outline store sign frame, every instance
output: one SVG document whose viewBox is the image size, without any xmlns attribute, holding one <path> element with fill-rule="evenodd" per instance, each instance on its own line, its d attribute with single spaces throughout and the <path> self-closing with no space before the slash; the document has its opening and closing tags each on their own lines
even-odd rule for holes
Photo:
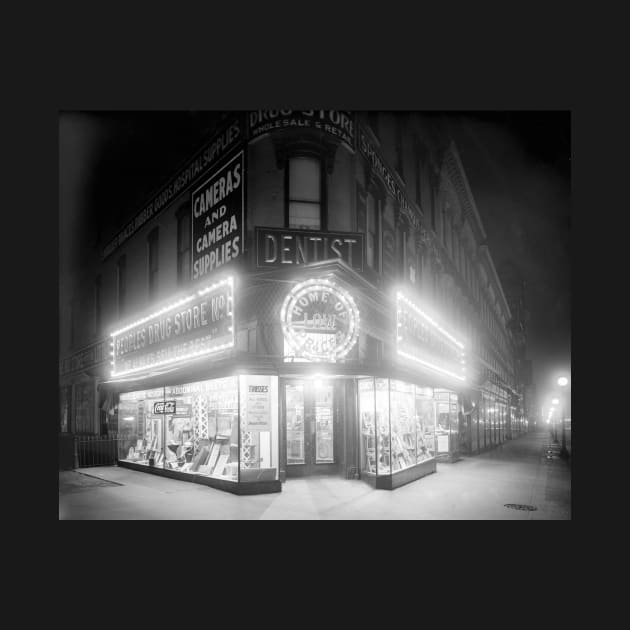
<svg viewBox="0 0 630 630">
<path fill-rule="evenodd" d="M 405 296 L 402 292 L 398 291 L 396 295 L 396 350 L 399 357 L 416 362 L 426 368 L 462 381 L 466 381 L 466 356 L 464 344 L 447 331 L 418 305 Z"/>
<path fill-rule="evenodd" d="M 146 224 L 153 219 L 175 199 L 193 186 L 213 168 L 245 141 L 245 126 L 243 118 L 240 114 L 225 123 L 217 133 L 181 168 L 175 174 L 167 183 L 153 192 L 143 207 L 104 247 L 102 253 L 102 261 L 110 256 Z"/>
<path fill-rule="evenodd" d="M 241 151 L 215 171 L 198 187 L 191 193 L 191 278 L 194 283 L 207 275 L 212 274 L 242 257 L 244 253 L 245 239 L 245 190 L 246 186 L 245 151 Z"/>
<path fill-rule="evenodd" d="M 365 255 L 364 250 L 364 237 L 363 233 L 343 232 L 323 232 L 319 231 L 261 227 L 255 227 L 256 255 L 256 267 L 261 268 L 271 267 L 271 268 L 306 265 L 315 262 L 341 259 L 350 267 L 359 272 L 363 272 Z"/>
<path fill-rule="evenodd" d="M 309 129 L 322 132 L 333 137 L 338 140 L 353 153 L 355 152 L 355 131 L 356 127 L 355 116 L 351 111 L 331 110 L 298 110 L 284 109 L 282 110 L 260 110 L 250 111 L 247 118 L 248 136 L 250 142 L 255 141 L 271 132 L 295 129 Z"/>
<path fill-rule="evenodd" d="M 112 378 L 145 371 L 224 351 L 235 347 L 234 286 L 234 279 L 230 276 L 197 291 L 147 316 L 112 333 L 110 343 Z"/>
<path fill-rule="evenodd" d="M 308 279 L 298 284 L 288 293 L 283 302 L 280 315 L 283 334 L 285 340 L 297 359 L 305 359 L 312 362 L 335 362 L 344 358 L 357 342 L 359 333 L 360 315 L 353 298 L 346 290 L 327 278 Z"/>
</svg>

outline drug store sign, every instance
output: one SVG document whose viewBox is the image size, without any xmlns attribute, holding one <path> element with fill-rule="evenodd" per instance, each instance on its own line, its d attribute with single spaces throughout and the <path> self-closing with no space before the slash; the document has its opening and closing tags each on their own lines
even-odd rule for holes
<svg viewBox="0 0 630 630">
<path fill-rule="evenodd" d="M 356 343 L 359 329 L 359 312 L 351 295 L 344 289 L 327 278 L 321 279 L 310 279 L 295 286 L 285 298 L 281 310 L 281 322 L 284 338 L 295 357 L 312 361 L 334 362 L 345 357 Z"/>
<path fill-rule="evenodd" d="M 226 350 L 234 346 L 233 283 L 233 278 L 229 277 L 206 287 L 154 313 L 118 330 L 111 335 L 112 376 L 119 376 L 173 364 Z"/>
</svg>

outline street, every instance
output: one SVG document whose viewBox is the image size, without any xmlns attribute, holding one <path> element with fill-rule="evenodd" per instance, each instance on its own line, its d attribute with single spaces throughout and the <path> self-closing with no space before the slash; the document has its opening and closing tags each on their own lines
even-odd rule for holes
<svg viewBox="0 0 630 630">
<path fill-rule="evenodd" d="M 558 457 L 556 447 L 550 453 L 551 439 L 548 430 L 522 435 L 489 452 L 467 457 L 453 464 L 438 464 L 437 472 L 393 491 L 375 490 L 363 481 L 329 477 L 314 477 L 288 480 L 280 493 L 251 496 L 239 496 L 197 484 L 174 480 L 113 466 L 88 468 L 59 472 L 59 520 L 189 519 L 288 520 L 365 520 L 373 519 L 484 520 L 571 520 L 571 474 L 569 464 Z"/>
</svg>

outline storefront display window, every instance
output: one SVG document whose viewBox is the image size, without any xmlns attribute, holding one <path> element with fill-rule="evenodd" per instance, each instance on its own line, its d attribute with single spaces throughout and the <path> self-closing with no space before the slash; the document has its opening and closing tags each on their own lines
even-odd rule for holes
<svg viewBox="0 0 630 630">
<path fill-rule="evenodd" d="M 417 464 L 434 458 L 436 453 L 435 405 L 432 388 L 422 388 L 401 381 L 386 379 L 365 378 L 358 381 L 361 440 L 361 472 L 370 474 L 387 475 L 407 469 Z"/>
<path fill-rule="evenodd" d="M 360 445 L 361 471 L 362 473 L 376 474 L 376 451 L 375 428 L 375 399 L 374 378 L 358 379 L 360 425 L 361 439 Z"/>
<path fill-rule="evenodd" d="M 175 401 L 175 414 L 164 414 L 166 447 L 165 454 L 165 467 L 183 472 L 194 473 L 232 481 L 238 481 L 238 382 L 235 376 L 165 388 L 165 409 L 169 409 L 167 402 Z"/>
<path fill-rule="evenodd" d="M 417 436 L 415 422 L 415 407 L 414 386 L 397 380 L 390 380 L 390 392 L 391 446 L 391 453 L 392 471 L 402 470 L 416 464 Z"/>
<path fill-rule="evenodd" d="M 241 469 L 252 471 L 241 475 L 241 481 L 273 480 L 277 479 L 277 377 L 249 376 L 224 378 L 121 394 L 119 398 L 120 460 L 184 473 L 195 474 L 235 482 L 239 481 L 239 450 Z M 240 403 L 242 442 L 239 449 L 239 403 Z"/>
<path fill-rule="evenodd" d="M 389 379 L 375 378 L 375 408 L 377 436 L 377 475 L 387 474 L 391 473 L 392 468 L 391 459 L 390 421 L 389 392 Z"/>
<path fill-rule="evenodd" d="M 316 431 L 316 463 L 332 463 L 334 458 L 333 409 L 333 385 L 316 382 L 315 387 L 315 409 Z"/>
<path fill-rule="evenodd" d="M 433 398 L 433 390 L 430 388 L 423 388 L 415 387 L 415 406 L 417 438 L 417 463 L 419 463 L 435 457 L 436 445 L 435 429 L 436 417 L 435 404 Z"/>
<path fill-rule="evenodd" d="M 305 464 L 304 443 L 304 386 L 301 384 L 286 384 L 286 419 L 287 441 L 287 465 Z"/>
</svg>

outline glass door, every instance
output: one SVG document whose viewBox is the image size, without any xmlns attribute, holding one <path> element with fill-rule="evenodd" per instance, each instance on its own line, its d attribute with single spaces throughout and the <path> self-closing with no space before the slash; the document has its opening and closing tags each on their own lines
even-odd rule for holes
<svg viewBox="0 0 630 630">
<path fill-rule="evenodd" d="M 340 425 L 335 404 L 337 398 L 335 394 L 337 387 L 332 380 L 306 379 L 284 381 L 284 413 L 286 424 L 286 467 L 287 477 L 291 477 L 318 474 L 337 474 L 339 467 L 339 437 Z"/>
</svg>

